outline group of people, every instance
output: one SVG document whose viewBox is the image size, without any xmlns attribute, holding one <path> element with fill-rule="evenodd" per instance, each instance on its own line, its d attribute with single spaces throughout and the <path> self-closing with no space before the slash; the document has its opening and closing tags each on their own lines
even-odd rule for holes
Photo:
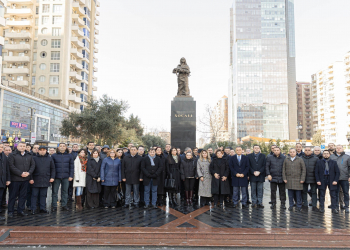
<svg viewBox="0 0 350 250">
<path fill-rule="evenodd" d="M 73 199 L 73 190 L 75 190 L 75 201 L 76 209 L 104 207 L 105 208 L 116 208 L 118 199 L 118 192 L 122 192 L 125 199 L 123 207 L 128 208 L 142 206 L 146 209 L 166 205 L 166 195 L 170 206 L 178 206 L 178 193 L 185 205 L 190 206 L 199 201 L 201 206 L 210 205 L 222 207 L 231 203 L 233 208 L 239 207 L 239 202 L 246 209 L 250 203 L 253 208 L 264 208 L 263 201 L 264 183 L 266 179 L 270 182 L 271 192 L 271 209 L 275 209 L 277 204 L 276 193 L 278 188 L 281 209 L 286 209 L 286 189 L 288 190 L 289 210 L 301 211 L 303 206 L 308 207 L 308 193 L 311 197 L 312 211 L 323 212 L 327 187 L 330 193 L 332 213 L 339 213 L 340 208 L 349 214 L 350 156 L 346 155 L 341 145 L 328 144 L 328 149 L 321 152 L 320 148 L 304 147 L 299 143 L 285 156 L 275 144 L 271 148 L 271 153 L 266 156 L 262 154 L 259 145 L 253 145 L 253 152 L 247 149 L 244 155 L 242 147 L 231 148 L 205 149 L 187 148 L 183 151 L 168 144 L 163 149 L 157 146 L 150 148 L 146 155 L 144 146 L 137 147 L 130 143 L 127 148 L 112 149 L 107 145 L 101 147 L 90 141 L 85 148 L 80 150 L 76 143 L 70 148 L 64 143 L 59 144 L 57 150 L 48 149 L 44 146 L 35 145 L 32 147 L 21 142 L 13 152 L 5 149 L 9 146 L 0 143 L 0 200 L 6 202 L 6 190 L 9 190 L 8 209 L 8 216 L 13 218 L 16 200 L 18 200 L 17 215 L 26 217 L 25 206 L 29 207 L 32 213 L 47 213 L 46 204 L 48 189 L 52 184 L 52 212 L 57 211 L 59 191 L 61 189 L 61 210 L 68 210 L 68 201 Z M 251 188 L 250 196 L 248 192 L 249 183 Z M 319 209 L 316 207 L 319 200 Z"/>
</svg>

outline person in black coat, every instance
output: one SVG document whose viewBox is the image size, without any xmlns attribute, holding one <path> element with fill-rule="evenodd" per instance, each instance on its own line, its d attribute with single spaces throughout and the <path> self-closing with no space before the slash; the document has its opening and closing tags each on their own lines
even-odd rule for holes
<svg viewBox="0 0 350 250">
<path fill-rule="evenodd" d="M 229 174 L 230 170 L 229 169 L 229 165 L 226 159 L 223 158 L 223 153 L 224 152 L 219 149 L 216 153 L 216 157 L 212 159 L 209 169 L 212 176 L 212 184 L 211 191 L 214 196 L 214 205 L 216 208 L 219 199 L 220 201 L 220 207 L 224 207 L 223 206 L 224 195 L 230 194 L 230 184 L 228 179 L 227 178 Z"/>
<path fill-rule="evenodd" d="M 47 213 L 46 206 L 47 191 L 50 184 L 54 181 L 55 177 L 55 167 L 52 159 L 49 155 L 45 146 L 40 146 L 39 151 L 39 155 L 34 158 L 35 165 L 35 169 L 31 177 L 30 184 L 32 184 L 31 208 L 31 212 L 34 216 L 37 208 L 37 204 L 38 196 L 40 197 L 39 201 L 40 207 L 40 213 Z"/>
<path fill-rule="evenodd" d="M 124 207 L 128 207 L 132 205 L 131 190 L 132 186 L 133 188 L 134 203 L 135 207 L 139 206 L 140 197 L 139 196 L 139 185 L 140 181 L 143 181 L 143 175 L 141 169 L 141 163 L 143 159 L 142 157 L 137 154 L 137 149 L 135 146 L 131 146 L 130 151 L 130 155 L 125 155 L 122 162 L 122 174 L 121 172 L 123 182 L 125 182 L 126 186 L 125 196 L 126 195 L 125 203 Z"/>
<path fill-rule="evenodd" d="M 166 204 L 166 195 L 164 186 L 165 182 L 165 177 L 166 173 L 165 164 L 166 158 L 168 154 L 166 156 L 163 152 L 162 154 L 162 149 L 159 147 L 157 147 L 156 150 L 156 156 L 160 158 L 161 163 L 162 167 L 162 173 L 158 176 L 157 180 L 158 184 L 157 193 L 158 196 L 157 203 L 159 206 L 162 206 Z"/>
<path fill-rule="evenodd" d="M 147 156 L 143 158 L 142 162 L 141 163 L 141 169 L 143 173 L 144 196 L 144 200 L 145 204 L 144 208 L 146 209 L 149 208 L 150 204 L 150 192 L 152 192 L 152 204 L 153 208 L 157 208 L 156 204 L 157 198 L 157 188 L 160 178 L 158 178 L 162 175 L 163 169 L 162 163 L 160 158 L 156 156 L 156 152 L 152 147 L 149 151 Z"/>
<path fill-rule="evenodd" d="M 265 166 L 266 168 L 266 159 L 265 155 L 261 153 L 261 150 L 259 145 L 254 145 L 253 148 L 253 153 L 248 155 L 249 163 L 250 161 L 249 177 L 251 188 L 252 207 L 257 207 L 264 208 L 263 203 L 263 191 L 266 173 Z"/>
<path fill-rule="evenodd" d="M 33 156 L 25 152 L 26 143 L 20 142 L 17 147 L 17 151 L 13 153 L 8 157 L 9 167 L 11 175 L 11 183 L 9 187 L 9 193 L 8 216 L 13 218 L 14 206 L 16 198 L 18 196 L 18 202 L 17 215 L 24 216 L 28 215 L 24 212 L 26 197 L 30 179 L 35 169 L 35 165 L 34 161 Z"/>
<path fill-rule="evenodd" d="M 331 201 L 332 213 L 338 213 L 336 202 L 336 198 L 337 184 L 339 180 L 340 172 L 336 161 L 329 159 L 331 153 L 328 149 L 323 152 L 323 160 L 318 160 L 315 169 L 315 174 L 316 180 L 320 194 L 320 207 L 319 211 L 323 213 L 324 209 L 325 195 L 327 187 L 330 191 Z"/>
<path fill-rule="evenodd" d="M 169 189 L 167 190 L 169 198 L 169 206 L 173 206 L 171 205 L 177 206 L 178 204 L 176 200 L 176 194 L 180 192 L 181 186 L 180 165 L 181 167 L 181 158 L 178 154 L 176 148 L 173 148 L 170 150 L 171 154 L 169 154 L 166 160 L 166 175 L 168 179 L 171 178 L 175 180 L 175 184 L 173 189 Z"/>
<path fill-rule="evenodd" d="M 185 156 L 185 159 L 181 161 L 180 169 L 181 177 L 182 181 L 184 182 L 184 186 L 186 199 L 187 205 L 192 205 L 192 199 L 195 182 L 196 173 L 197 161 L 194 160 L 191 152 L 187 152 Z"/>
<path fill-rule="evenodd" d="M 97 150 L 93 150 L 91 154 L 91 158 L 88 160 L 87 164 L 86 179 L 87 201 L 87 206 L 91 208 L 95 208 L 99 206 L 99 195 L 101 191 L 100 172 L 102 161 L 101 157 L 100 159 L 100 154 Z"/>
<path fill-rule="evenodd" d="M 0 200 L 1 202 L 4 194 L 6 196 L 6 189 L 10 184 L 10 172 L 8 160 L 6 156 L 3 152 L 3 148 L 4 148 L 3 144 L 0 144 Z M 4 220 L 5 219 L 4 217 L 0 217 L 0 220 Z M 6 199 L 5 197 L 5 205 L 6 203 Z M 1 205 L 0 207 L 0 213 L 1 211 Z"/>
</svg>

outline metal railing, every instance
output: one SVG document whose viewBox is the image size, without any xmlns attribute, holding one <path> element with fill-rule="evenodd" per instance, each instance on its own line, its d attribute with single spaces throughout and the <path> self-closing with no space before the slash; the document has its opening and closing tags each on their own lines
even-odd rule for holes
<svg viewBox="0 0 350 250">
<path fill-rule="evenodd" d="M 69 106 L 61 102 L 63 101 L 60 100 L 54 100 L 48 97 L 38 93 L 36 93 L 34 89 L 32 90 L 31 90 L 28 88 L 27 87 L 18 85 L 13 82 L 5 80 L 2 80 L 2 85 L 6 86 L 21 92 L 43 100 L 51 103 L 62 107 L 66 109 L 69 109 Z"/>
</svg>

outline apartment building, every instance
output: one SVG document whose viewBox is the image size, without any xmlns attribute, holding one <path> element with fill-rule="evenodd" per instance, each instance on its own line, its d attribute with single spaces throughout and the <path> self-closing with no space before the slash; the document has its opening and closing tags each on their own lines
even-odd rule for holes
<svg viewBox="0 0 350 250">
<path fill-rule="evenodd" d="M 345 90 L 347 85 L 344 75 L 344 61 L 338 61 L 329 65 L 312 76 L 312 88 L 313 116 L 313 120 L 314 132 L 318 129 L 322 131 L 322 136 L 327 144 L 332 142 L 338 144 L 347 145 L 348 143 L 346 137 L 348 127 L 347 122 L 348 107 L 347 104 L 347 98 Z M 317 125 L 315 122 L 317 116 Z"/>
<path fill-rule="evenodd" d="M 216 131 L 217 135 L 216 141 L 226 141 L 230 140 L 229 126 L 228 123 L 228 98 L 227 96 L 223 96 L 217 103 L 215 107 L 215 115 L 216 121 L 214 122 L 215 130 L 219 130 L 220 131 Z M 212 132 L 212 137 L 214 136 Z"/>
<path fill-rule="evenodd" d="M 298 132 L 298 138 L 301 140 L 311 140 L 313 134 L 312 117 L 312 108 L 311 104 L 310 87 L 311 86 L 310 82 L 297 82 L 296 84 L 297 102 L 297 110 Z"/>
<path fill-rule="evenodd" d="M 311 87 L 310 85 L 311 93 L 311 100 L 312 118 L 312 123 L 313 133 L 316 133 L 318 130 L 318 109 L 317 102 L 318 104 L 317 97 L 317 78 L 316 74 L 313 74 L 311 77 Z"/>
<path fill-rule="evenodd" d="M 348 52 L 347 52 L 344 58 L 344 62 L 345 68 L 344 70 L 345 74 L 345 84 L 346 102 L 347 111 L 346 116 L 346 132 L 349 133 L 350 131 L 350 51 Z"/>
<path fill-rule="evenodd" d="M 5 17 L 5 13 L 7 4 L 7 0 L 0 0 L 0 27 L 5 27 L 6 22 Z M 4 37 L 2 36 L 0 36 L 0 73 L 1 75 L 2 67 L 2 49 L 4 45 Z"/>
<path fill-rule="evenodd" d="M 98 42 L 97 36 L 99 32 L 98 28 L 99 22 L 97 18 L 100 14 L 97 9 L 100 5 L 98 1 L 92 0 L 8 0 L 5 17 L 7 21 L 3 29 L 5 36 L 5 44 L 3 50 L 3 67 L 2 80 L 7 80 L 13 82 L 17 85 L 26 86 L 37 93 L 48 96 L 52 99 L 69 106 L 71 111 L 79 111 L 83 109 L 89 96 L 98 90 L 96 86 L 97 78 L 94 73 L 98 70 L 96 66 L 98 50 L 96 46 Z"/>
</svg>

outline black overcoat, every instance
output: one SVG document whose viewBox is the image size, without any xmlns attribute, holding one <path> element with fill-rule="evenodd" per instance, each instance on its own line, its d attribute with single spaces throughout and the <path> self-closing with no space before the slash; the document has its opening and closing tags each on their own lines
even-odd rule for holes
<svg viewBox="0 0 350 250">
<path fill-rule="evenodd" d="M 32 179 L 34 183 L 32 187 L 49 187 L 50 185 L 50 179 L 55 179 L 55 174 L 56 174 L 55 170 L 55 166 L 53 160 L 50 156 L 48 152 L 43 156 L 40 155 L 33 158 L 35 163 L 35 169 L 32 175 Z"/>
<path fill-rule="evenodd" d="M 212 176 L 212 185 L 211 190 L 212 194 L 230 194 L 230 181 L 228 178 L 226 181 L 222 181 L 222 176 L 228 177 L 229 173 L 230 172 L 228 163 L 226 159 L 220 158 L 222 159 L 214 158 L 211 163 L 209 168 Z M 214 175 L 216 173 L 220 175 L 220 179 L 216 179 Z"/>
<path fill-rule="evenodd" d="M 158 185 L 158 178 L 162 173 L 162 169 L 163 169 L 161 160 L 159 157 L 155 157 L 154 160 L 154 166 L 151 165 L 151 161 L 149 157 L 147 156 L 143 158 L 141 165 L 141 169 L 143 173 L 143 184 L 144 186 L 148 186 L 152 178 L 153 180 L 153 185 L 156 186 Z"/>
<path fill-rule="evenodd" d="M 141 163 L 143 159 L 143 157 L 142 157 L 137 154 L 133 157 L 131 155 L 127 155 L 123 158 L 122 165 L 122 179 L 126 179 L 125 183 L 130 185 L 133 184 L 139 184 L 141 178 L 142 180 L 143 178 L 143 174 L 141 170 Z"/>
<path fill-rule="evenodd" d="M 86 187 L 88 192 L 91 193 L 100 193 L 101 191 L 101 182 L 97 182 L 97 180 L 100 177 L 100 172 L 102 161 L 101 157 L 97 163 L 96 160 L 92 158 L 90 158 L 87 163 L 86 180 Z M 92 180 L 95 179 L 97 179 L 96 180 Z"/>
<path fill-rule="evenodd" d="M 157 193 L 160 195 L 164 195 L 165 193 L 165 189 L 164 187 L 166 175 L 166 168 L 165 166 L 166 156 L 163 154 L 159 155 L 156 156 L 160 159 L 160 160 L 162 167 L 162 171 L 160 175 L 158 176 L 157 181 L 158 182 Z"/>
<path fill-rule="evenodd" d="M 173 193 L 178 193 L 180 192 L 181 184 L 180 167 L 181 165 L 181 159 L 179 155 L 177 164 L 171 155 L 169 155 L 166 160 L 166 176 L 168 179 L 171 175 L 175 180 L 175 189 L 167 190 L 168 192 Z"/>
<path fill-rule="evenodd" d="M 1 153 L 0 164 L 0 188 L 5 188 L 7 187 L 6 184 L 7 181 L 10 181 L 10 173 L 8 160 L 5 154 L 3 153 Z"/>
<path fill-rule="evenodd" d="M 254 182 L 265 182 L 266 170 L 265 171 L 266 163 L 266 157 L 264 154 L 260 153 L 257 160 L 255 158 L 255 154 L 253 153 L 251 154 L 249 154 L 248 157 L 250 163 L 249 176 L 249 181 Z M 255 176 L 254 173 L 255 171 L 259 171 L 260 173 L 260 175 L 259 176 Z"/>
<path fill-rule="evenodd" d="M 337 185 L 332 185 L 333 181 L 338 182 L 339 180 L 340 172 L 336 161 L 332 160 L 329 160 L 328 164 L 329 166 L 330 190 L 337 190 Z M 316 182 L 321 182 L 321 185 L 317 185 L 318 188 L 322 190 L 324 190 L 326 189 L 326 185 L 324 181 L 325 161 L 324 159 L 317 161 L 315 171 Z"/>
</svg>

